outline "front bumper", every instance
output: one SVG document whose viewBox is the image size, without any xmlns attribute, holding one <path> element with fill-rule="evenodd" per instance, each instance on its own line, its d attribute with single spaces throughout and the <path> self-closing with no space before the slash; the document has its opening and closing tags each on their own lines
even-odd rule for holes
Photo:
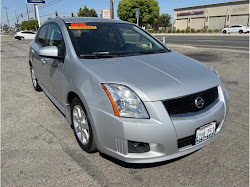
<svg viewBox="0 0 250 187">
<path fill-rule="evenodd" d="M 164 106 L 161 101 L 153 102 L 144 102 L 145 105 L 150 115 L 150 119 L 140 119 L 122 118 L 90 106 L 91 115 L 96 117 L 92 120 L 95 125 L 95 131 L 97 139 L 98 150 L 120 160 L 131 163 L 147 163 L 158 162 L 173 159 L 193 152 L 203 147 L 215 139 L 222 131 L 228 109 L 228 102 L 229 96 L 227 91 L 222 86 L 218 86 L 219 94 L 219 100 L 212 108 L 205 112 L 194 116 L 170 118 Z M 195 135 L 196 129 L 213 121 L 215 121 L 219 124 L 216 130 L 215 136 L 197 145 L 188 145 L 178 149 L 178 140 L 187 137 Z M 128 153 L 128 141 L 148 143 L 150 147 L 150 151 L 145 153 Z"/>
</svg>

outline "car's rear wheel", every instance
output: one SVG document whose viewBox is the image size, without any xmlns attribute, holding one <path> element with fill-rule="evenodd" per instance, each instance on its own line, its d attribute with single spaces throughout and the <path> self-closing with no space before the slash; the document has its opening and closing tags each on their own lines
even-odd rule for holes
<svg viewBox="0 0 250 187">
<path fill-rule="evenodd" d="M 20 37 L 20 40 L 24 40 L 25 38 L 24 37 Z"/>
<path fill-rule="evenodd" d="M 72 125 L 77 141 L 81 148 L 85 151 L 89 153 L 95 152 L 97 150 L 93 132 L 87 113 L 82 103 L 78 98 L 74 98 L 71 104 Z"/>
<path fill-rule="evenodd" d="M 225 30 L 223 30 L 223 34 L 226 34 L 228 32 Z"/>
<path fill-rule="evenodd" d="M 41 87 L 39 86 L 38 81 L 36 77 L 35 72 L 32 66 L 30 66 L 31 77 L 33 86 L 36 91 L 42 91 Z"/>
<path fill-rule="evenodd" d="M 243 32 L 244 31 L 240 30 L 239 33 L 242 34 Z"/>
</svg>

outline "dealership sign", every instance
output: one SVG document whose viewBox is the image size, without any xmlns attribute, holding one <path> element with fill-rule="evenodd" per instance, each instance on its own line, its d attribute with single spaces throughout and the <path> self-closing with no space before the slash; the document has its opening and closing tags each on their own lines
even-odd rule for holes
<svg viewBox="0 0 250 187">
<path fill-rule="evenodd" d="M 204 11 L 190 11 L 192 12 L 188 12 L 178 13 L 177 16 L 187 16 L 196 15 L 200 15 L 204 14 Z"/>
<path fill-rule="evenodd" d="M 46 4 L 46 0 L 27 0 L 27 4 Z"/>
</svg>

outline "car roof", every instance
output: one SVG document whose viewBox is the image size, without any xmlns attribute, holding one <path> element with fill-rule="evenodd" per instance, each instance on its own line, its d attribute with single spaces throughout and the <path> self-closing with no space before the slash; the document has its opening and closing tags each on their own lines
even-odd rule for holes
<svg viewBox="0 0 250 187">
<path fill-rule="evenodd" d="M 120 21 L 122 20 L 108 19 L 103 18 L 91 17 L 72 17 L 70 18 L 60 18 L 66 23 L 80 23 L 85 22 L 83 23 L 88 22 L 99 22 L 114 23 L 127 23 L 131 24 L 130 22 Z"/>
</svg>

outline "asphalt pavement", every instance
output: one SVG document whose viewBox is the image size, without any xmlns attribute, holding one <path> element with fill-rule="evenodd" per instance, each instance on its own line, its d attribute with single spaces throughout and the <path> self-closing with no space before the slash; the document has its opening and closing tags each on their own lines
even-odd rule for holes
<svg viewBox="0 0 250 187">
<path fill-rule="evenodd" d="M 207 146 L 194 153 L 175 160 L 152 164 L 127 164 L 103 155 L 98 152 L 93 154 L 86 153 L 79 147 L 71 129 L 64 117 L 43 92 L 36 92 L 32 86 L 28 62 L 29 41 L 20 41 L 5 35 L 1 40 L 1 141 L 1 186 L 12 187 L 61 186 L 88 186 L 135 187 L 140 186 L 165 187 L 218 187 L 229 187 L 233 186 L 248 187 L 249 183 L 249 59 L 249 52 L 245 50 L 196 47 L 184 45 L 174 45 L 181 42 L 181 38 L 172 37 L 169 47 L 173 50 L 201 61 L 210 67 L 218 71 L 225 87 L 229 90 L 230 98 L 230 110 L 226 121 L 224 130 L 218 138 Z M 207 41 L 214 40 L 214 37 L 207 37 Z M 193 45 L 190 38 L 188 43 Z M 237 40 L 235 45 L 239 45 Z"/>
<path fill-rule="evenodd" d="M 224 35 L 225 34 L 217 35 L 219 34 L 209 35 L 205 35 L 185 34 L 187 35 L 179 34 L 173 34 L 175 35 L 167 34 L 157 34 L 156 37 L 162 40 L 164 36 L 168 45 L 175 44 L 173 45 L 190 46 L 206 48 L 212 48 L 227 49 L 240 50 L 249 51 L 249 34 L 231 34 L 233 35 L 228 34 Z"/>
</svg>

